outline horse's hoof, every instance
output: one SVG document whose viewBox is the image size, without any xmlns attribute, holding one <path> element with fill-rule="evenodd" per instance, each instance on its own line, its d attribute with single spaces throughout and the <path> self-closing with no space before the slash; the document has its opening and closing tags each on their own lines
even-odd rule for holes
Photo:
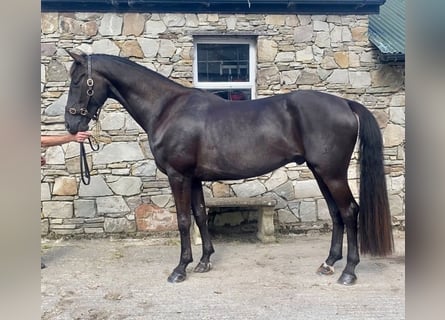
<svg viewBox="0 0 445 320">
<path fill-rule="evenodd" d="M 197 266 L 194 268 L 194 272 L 201 273 L 207 272 L 211 270 L 212 266 L 212 265 L 209 261 L 208 263 L 200 262 L 199 262 Z"/>
<path fill-rule="evenodd" d="M 182 282 L 186 279 L 186 275 L 184 274 L 179 273 L 174 271 L 168 278 L 168 282 L 173 283 L 178 283 Z"/>
<path fill-rule="evenodd" d="M 337 282 L 340 284 L 345 285 L 354 285 L 356 282 L 357 278 L 354 274 L 350 274 L 346 273 L 343 272 L 341 276 L 340 277 Z"/>
<path fill-rule="evenodd" d="M 334 267 L 332 266 L 330 266 L 325 263 L 323 263 L 317 270 L 317 274 L 322 275 L 333 275 L 334 273 Z"/>
</svg>

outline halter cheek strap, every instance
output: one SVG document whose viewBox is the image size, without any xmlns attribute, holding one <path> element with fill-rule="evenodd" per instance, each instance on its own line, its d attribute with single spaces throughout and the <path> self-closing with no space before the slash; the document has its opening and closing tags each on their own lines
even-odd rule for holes
<svg viewBox="0 0 445 320">
<path fill-rule="evenodd" d="M 94 114 L 88 113 L 90 112 L 86 109 L 91 99 L 93 98 L 94 92 L 93 85 L 94 87 L 94 82 L 92 78 L 92 62 L 91 57 L 89 54 L 87 57 L 87 75 L 88 77 L 86 81 L 87 87 L 86 93 L 88 97 L 87 103 L 85 108 L 75 109 L 77 108 L 72 107 L 68 109 L 68 113 L 75 115 L 79 114 L 79 115 L 87 117 L 93 120 L 98 120 L 98 113 Z"/>
</svg>

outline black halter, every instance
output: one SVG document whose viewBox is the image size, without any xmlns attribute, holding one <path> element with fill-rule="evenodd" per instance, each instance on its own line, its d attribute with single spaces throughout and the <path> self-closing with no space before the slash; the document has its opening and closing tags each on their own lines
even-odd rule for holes
<svg viewBox="0 0 445 320">
<path fill-rule="evenodd" d="M 82 108 L 77 109 L 73 107 L 70 108 L 66 111 L 72 115 L 77 115 L 84 116 L 97 121 L 99 116 L 98 111 L 94 114 L 89 113 L 88 109 L 88 105 L 91 99 L 93 99 L 94 92 L 93 85 L 94 87 L 94 82 L 92 78 L 92 66 L 91 57 L 89 54 L 87 57 L 87 75 L 88 77 L 86 81 L 87 87 L 86 93 L 88 97 L 85 107 L 80 107 Z"/>
</svg>

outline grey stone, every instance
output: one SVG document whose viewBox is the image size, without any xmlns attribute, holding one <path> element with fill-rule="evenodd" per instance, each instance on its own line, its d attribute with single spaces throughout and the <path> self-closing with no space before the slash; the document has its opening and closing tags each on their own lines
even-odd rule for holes
<svg viewBox="0 0 445 320">
<path fill-rule="evenodd" d="M 137 42 L 138 41 L 141 48 L 144 53 L 145 57 L 150 58 L 155 58 L 157 54 L 159 49 L 160 43 L 160 41 L 158 40 L 143 38 L 137 38 Z"/>
<path fill-rule="evenodd" d="M 117 113 L 115 112 L 111 113 L 107 112 L 109 113 L 103 113 L 100 121 L 100 125 L 102 130 L 120 130 L 124 128 L 126 116 L 122 113 Z"/>
<path fill-rule="evenodd" d="M 68 73 L 64 65 L 65 64 L 63 64 L 56 60 L 51 60 L 51 61 L 48 66 L 47 73 L 47 80 L 56 82 L 61 81 L 61 82 L 69 80 L 68 79 Z"/>
<path fill-rule="evenodd" d="M 392 216 L 404 215 L 404 201 L 400 195 L 389 195 L 390 211 Z"/>
<path fill-rule="evenodd" d="M 276 62 L 289 62 L 294 61 L 295 57 L 295 53 L 293 52 L 278 52 L 275 59 Z"/>
<path fill-rule="evenodd" d="M 308 84 L 310 85 L 318 83 L 320 80 L 316 70 L 306 69 L 308 70 L 303 70 L 297 80 L 297 84 Z"/>
<path fill-rule="evenodd" d="M 397 95 L 397 94 L 393 96 L 392 95 L 391 100 L 389 106 L 392 107 L 406 106 L 405 105 L 405 95 Z"/>
<path fill-rule="evenodd" d="M 115 181 L 111 182 L 108 184 L 115 194 L 120 195 L 129 196 L 139 194 L 141 191 L 142 183 L 140 178 L 136 177 L 120 177 Z"/>
<path fill-rule="evenodd" d="M 166 39 L 161 39 L 160 42 L 159 50 L 158 52 L 161 57 L 167 58 L 171 58 L 175 52 L 176 50 L 176 48 L 173 42 L 173 41 Z"/>
<path fill-rule="evenodd" d="M 321 63 L 321 67 L 328 70 L 333 69 L 339 68 L 335 61 L 334 57 L 330 56 L 326 56 L 322 59 Z"/>
<path fill-rule="evenodd" d="M 260 69 L 258 72 L 258 81 L 263 82 L 275 83 L 279 83 L 280 79 L 279 75 L 279 71 L 277 67 L 274 64 L 274 66 L 266 68 Z"/>
<path fill-rule="evenodd" d="M 49 232 L 49 219 L 44 218 L 46 219 L 41 219 L 41 236 L 46 236 Z"/>
<path fill-rule="evenodd" d="M 227 28 L 229 30 L 234 30 L 236 29 L 237 19 L 235 15 L 233 15 L 229 16 L 226 20 Z"/>
<path fill-rule="evenodd" d="M 288 178 L 286 172 L 284 171 L 285 170 L 281 168 L 276 170 L 275 170 L 272 175 L 264 184 L 265 185 L 267 190 L 269 191 L 287 182 Z"/>
<path fill-rule="evenodd" d="M 300 204 L 300 218 L 302 222 L 308 222 L 315 221 L 316 219 L 316 209 L 315 202 L 313 201 L 302 201 Z"/>
<path fill-rule="evenodd" d="M 75 217 L 94 218 L 96 215 L 95 201 L 93 200 L 83 200 L 77 199 L 79 200 L 74 200 L 74 215 Z"/>
<path fill-rule="evenodd" d="M 371 84 L 371 77 L 369 72 L 359 71 L 351 71 L 350 70 L 349 75 L 350 82 L 353 88 L 366 88 L 370 86 Z"/>
<path fill-rule="evenodd" d="M 294 41 L 297 43 L 307 42 L 312 40 L 314 34 L 312 25 L 303 25 L 305 26 L 296 27 L 294 31 Z"/>
<path fill-rule="evenodd" d="M 92 49 L 94 53 L 100 53 L 112 55 L 119 55 L 120 49 L 114 42 L 108 39 L 99 39 L 101 40 L 94 41 L 92 45 Z"/>
<path fill-rule="evenodd" d="M 57 116 L 64 115 L 65 111 L 65 107 L 67 102 L 68 94 L 64 94 L 54 102 L 52 103 L 45 109 L 44 114 L 48 116 Z"/>
<path fill-rule="evenodd" d="M 57 218 L 69 218 L 73 217 L 73 206 L 72 202 L 64 201 L 46 201 L 42 202 L 42 212 L 44 217 Z"/>
<path fill-rule="evenodd" d="M 384 140 L 384 144 L 386 147 L 397 146 L 401 144 L 404 140 L 405 136 L 405 130 L 402 126 L 390 124 L 385 128 L 383 136 Z"/>
<path fill-rule="evenodd" d="M 44 34 L 50 34 L 56 32 L 58 28 L 58 18 L 59 14 L 57 13 L 42 13 L 41 16 L 41 32 Z"/>
<path fill-rule="evenodd" d="M 145 23 L 145 34 L 153 36 L 166 31 L 167 29 L 163 21 L 159 21 L 149 20 Z"/>
<path fill-rule="evenodd" d="M 143 160 L 144 156 L 140 147 L 137 142 L 115 142 L 104 146 L 102 151 L 93 155 L 93 164 L 105 164 L 118 162 Z"/>
<path fill-rule="evenodd" d="M 405 185 L 405 179 L 404 175 L 399 175 L 401 176 L 390 177 L 390 184 L 389 184 L 391 189 L 390 190 L 394 193 L 399 193 L 403 191 L 404 191 Z"/>
<path fill-rule="evenodd" d="M 319 68 L 317 71 L 318 75 L 319 75 L 320 79 L 324 81 L 325 80 L 331 75 L 333 71 L 329 70 L 327 70 Z"/>
<path fill-rule="evenodd" d="M 260 38 L 258 41 L 258 62 L 272 62 L 274 61 L 278 51 L 278 46 L 276 42 L 272 40 L 264 39 Z"/>
<path fill-rule="evenodd" d="M 347 70 L 338 69 L 334 69 L 331 75 L 331 76 L 328 77 L 327 82 L 337 84 L 348 84 L 349 81 L 348 72 Z"/>
<path fill-rule="evenodd" d="M 278 219 L 279 223 L 283 224 L 296 223 L 298 222 L 298 218 L 292 212 L 288 210 L 287 210 L 282 209 L 278 210 Z"/>
<path fill-rule="evenodd" d="M 405 124 L 405 108 L 403 107 L 390 107 L 390 120 L 395 124 L 401 125 Z"/>
<path fill-rule="evenodd" d="M 41 56 L 47 56 L 51 57 L 52 56 L 56 53 L 56 49 L 57 49 L 54 43 L 41 43 Z"/>
<path fill-rule="evenodd" d="M 322 48 L 329 47 L 331 42 L 330 36 L 329 32 L 317 32 L 316 35 L 315 39 L 315 43 L 318 47 Z"/>
<path fill-rule="evenodd" d="M 124 217 L 120 218 L 105 218 L 104 225 L 104 231 L 107 233 L 118 233 L 135 232 L 136 230 L 136 225 L 135 221 L 130 221 Z"/>
<path fill-rule="evenodd" d="M 318 199 L 320 200 L 316 200 L 317 208 L 317 219 L 320 220 L 331 220 L 331 218 L 327 204 L 325 200 L 323 199 Z"/>
<path fill-rule="evenodd" d="M 113 193 L 104 180 L 102 176 L 98 175 L 93 175 L 95 176 L 91 176 L 90 184 L 89 185 L 85 185 L 81 182 L 79 189 L 79 196 L 82 197 L 99 197 L 106 196 L 114 194 Z"/>
<path fill-rule="evenodd" d="M 305 49 L 297 51 L 296 54 L 296 61 L 303 62 L 311 62 L 314 58 L 314 57 L 311 45 L 305 48 Z"/>
<path fill-rule="evenodd" d="M 151 199 L 152 202 L 159 207 L 162 208 L 166 207 L 169 202 L 170 201 L 172 197 L 169 195 L 158 195 L 156 196 L 152 196 Z"/>
<path fill-rule="evenodd" d="M 298 77 L 300 76 L 301 72 L 300 70 L 292 70 L 288 71 L 285 71 L 281 72 L 281 77 L 280 83 L 287 85 L 295 84 L 297 80 Z"/>
<path fill-rule="evenodd" d="M 168 28 L 169 27 L 182 27 L 185 25 L 186 21 L 184 14 L 172 14 L 168 13 L 164 15 L 163 14 L 162 20 Z"/>
<path fill-rule="evenodd" d="M 48 183 L 41 183 L 41 196 L 40 200 L 43 201 L 49 200 L 51 199 L 51 195 L 50 188 Z"/>
<path fill-rule="evenodd" d="M 105 13 L 101 21 L 101 23 L 99 29 L 99 33 L 102 35 L 107 36 L 120 35 L 122 30 L 123 20 L 121 16 L 111 13 Z"/>
<path fill-rule="evenodd" d="M 196 14 L 185 14 L 186 24 L 187 27 L 197 27 L 199 26 L 199 22 L 198 18 Z"/>
<path fill-rule="evenodd" d="M 62 146 L 55 146 L 51 147 L 48 147 L 45 154 L 46 163 L 49 165 L 54 164 L 64 164 L 65 162 L 64 151 Z"/>
<path fill-rule="evenodd" d="M 233 185 L 232 188 L 236 195 L 236 196 L 241 197 L 252 197 L 260 195 L 267 191 L 266 190 L 266 189 L 262 183 L 256 180 L 252 180 L 254 181 L 248 181 L 244 183 L 240 184 Z"/>
<path fill-rule="evenodd" d="M 313 23 L 313 27 L 314 31 L 329 31 L 329 24 L 327 22 L 323 21 L 314 21 Z"/>
<path fill-rule="evenodd" d="M 122 216 L 130 212 L 130 209 L 123 198 L 124 197 L 118 196 L 111 196 L 107 197 L 98 197 L 96 200 L 98 214 L 101 215 L 118 214 Z"/>
<path fill-rule="evenodd" d="M 289 181 L 281 185 L 274 189 L 274 192 L 281 197 L 289 201 L 295 199 L 295 193 L 293 185 L 291 181 Z"/>
<path fill-rule="evenodd" d="M 148 162 L 139 163 L 135 164 L 132 168 L 132 174 L 135 176 L 143 176 L 141 177 L 155 176 L 157 168 L 155 162 L 153 161 L 146 161 Z"/>
<path fill-rule="evenodd" d="M 321 197 L 321 192 L 316 181 L 314 180 L 305 180 L 301 181 L 294 181 L 295 193 L 295 195 L 297 199 L 311 198 Z"/>
</svg>

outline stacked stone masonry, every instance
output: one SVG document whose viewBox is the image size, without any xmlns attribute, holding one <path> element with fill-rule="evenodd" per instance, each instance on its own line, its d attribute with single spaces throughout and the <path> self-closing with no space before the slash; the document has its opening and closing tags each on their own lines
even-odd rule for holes
<svg viewBox="0 0 445 320">
<path fill-rule="evenodd" d="M 256 86 L 257 98 L 283 93 L 298 89 L 313 89 L 331 93 L 361 102 L 371 110 L 377 118 L 383 133 L 386 175 L 392 214 L 395 225 L 404 225 L 405 177 L 405 110 L 404 65 L 384 64 L 379 62 L 377 49 L 369 43 L 367 33 L 368 17 L 351 15 L 253 15 L 199 14 L 41 13 L 41 134 L 64 134 L 64 109 L 67 97 L 71 59 L 66 51 L 76 49 L 88 53 L 104 53 L 127 57 L 186 86 L 193 86 L 193 35 L 205 33 L 222 37 L 237 34 L 257 35 L 257 65 Z M 88 159 L 92 172 L 91 185 L 80 183 L 79 146 L 76 142 L 41 150 L 48 161 L 41 171 L 42 235 L 102 235 L 106 234 L 169 231 L 176 229 L 175 209 L 167 179 L 156 167 L 144 132 L 121 106 L 112 100 L 108 100 L 100 115 L 100 150 L 95 152 L 88 150 Z M 305 165 L 289 164 L 266 175 L 246 180 L 205 183 L 206 197 L 241 197 L 272 196 L 277 200 L 275 221 L 280 230 L 318 228 L 330 220 L 326 204 L 310 171 Z M 354 195 L 358 194 L 357 154 L 354 153 L 349 172 L 350 186 Z"/>
</svg>

